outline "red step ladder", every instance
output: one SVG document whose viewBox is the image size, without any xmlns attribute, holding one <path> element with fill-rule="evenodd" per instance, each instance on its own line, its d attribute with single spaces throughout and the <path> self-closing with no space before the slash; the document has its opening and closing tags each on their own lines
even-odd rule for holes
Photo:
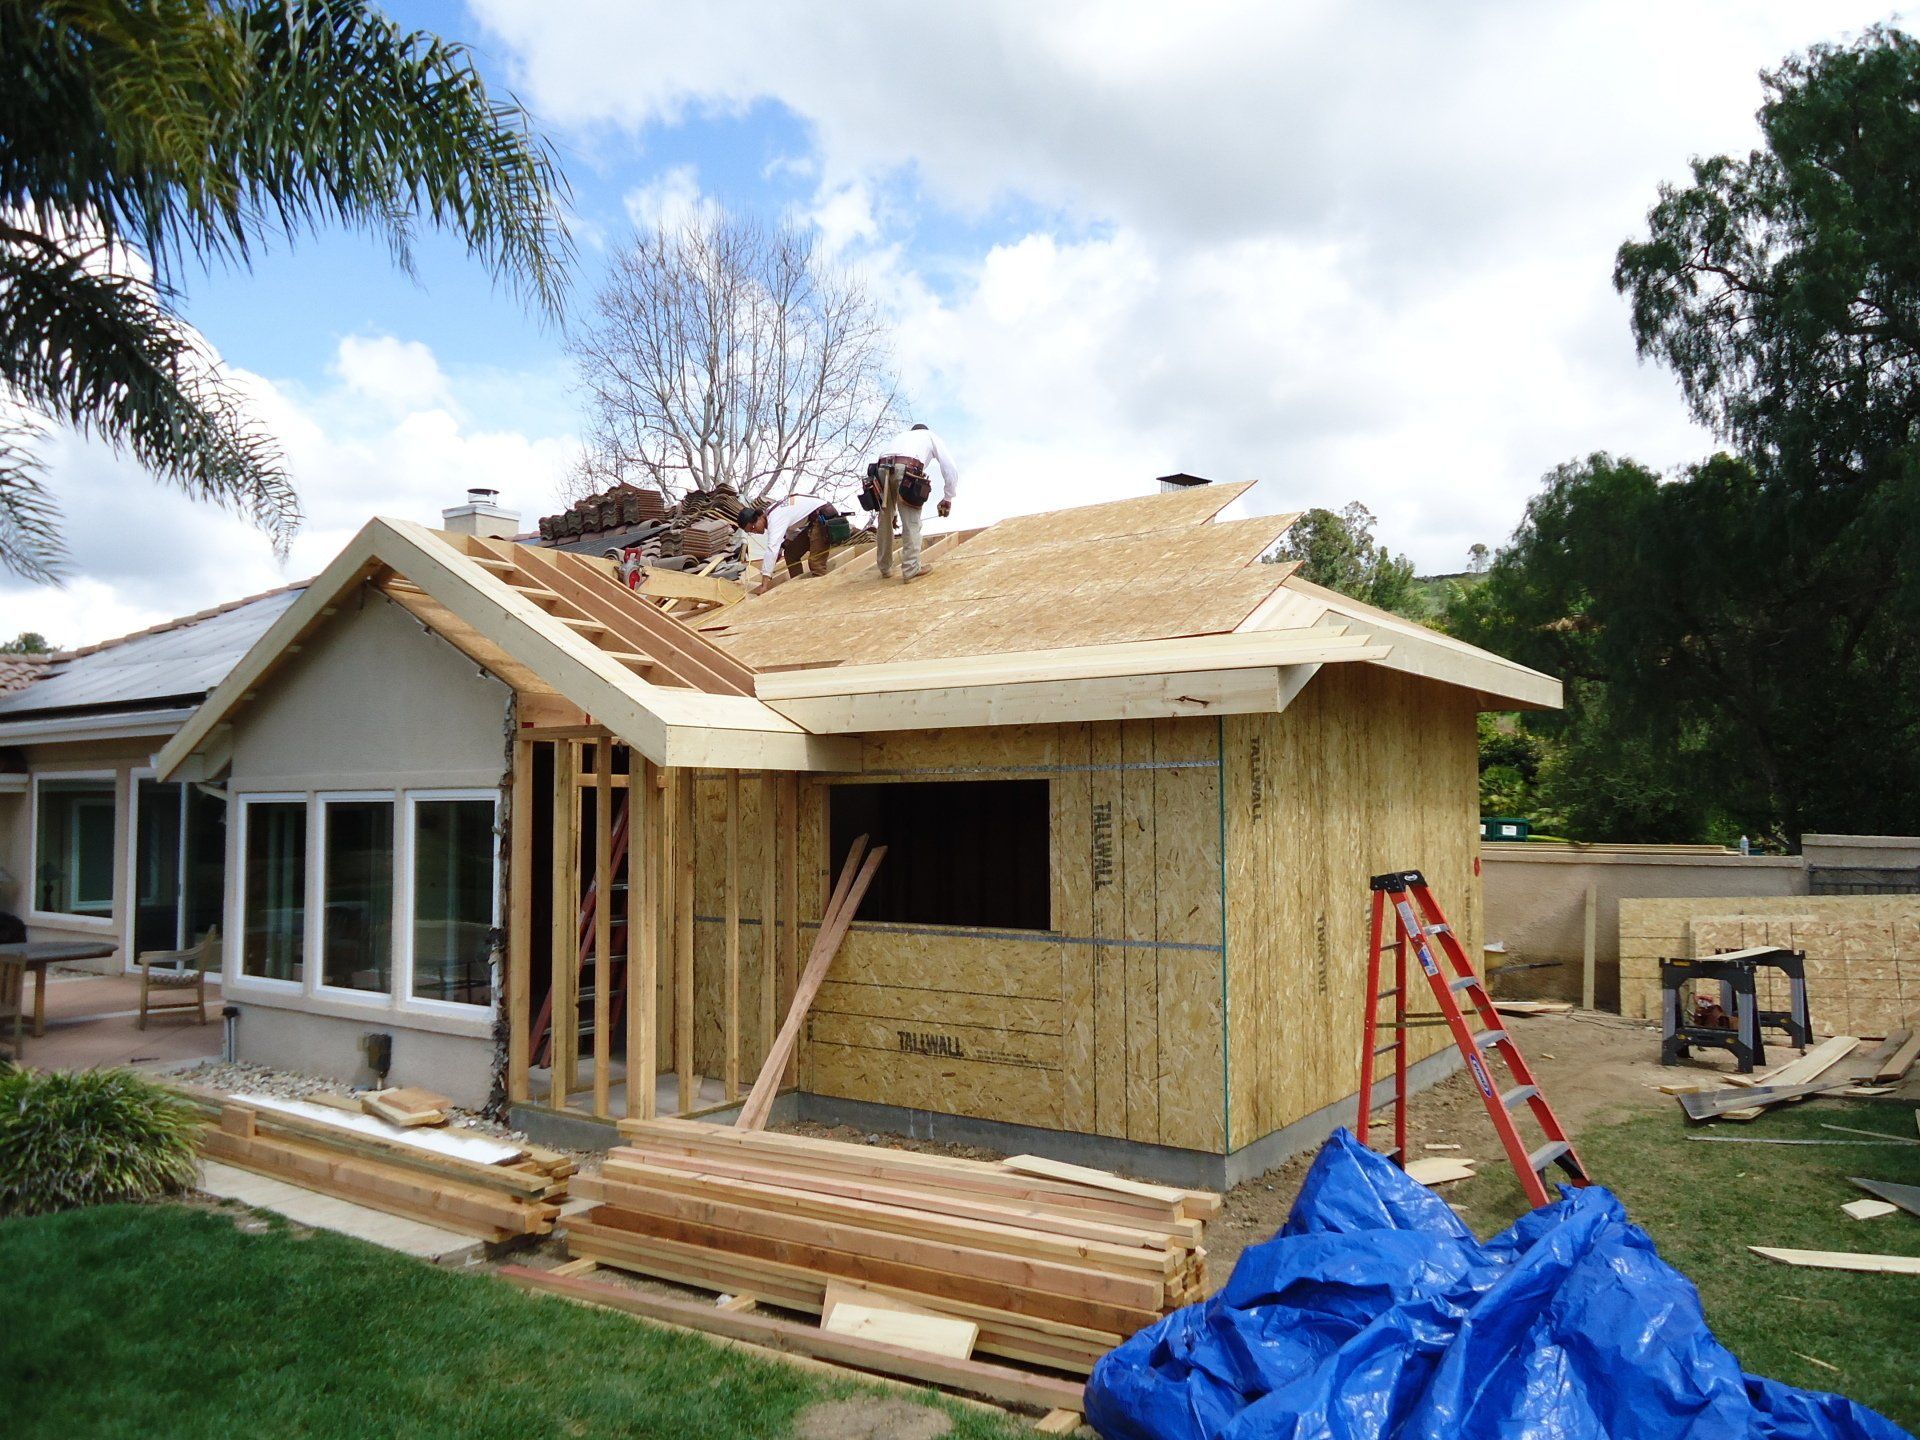
<svg viewBox="0 0 1920 1440">
<path fill-rule="evenodd" d="M 1406 1167 L 1407 1058 L 1406 1037 L 1411 1026 L 1436 1022 L 1408 1019 L 1408 948 L 1412 949 L 1438 1003 L 1440 1013 L 1475 1080 L 1490 1119 L 1530 1203 L 1537 1208 L 1551 1203 L 1543 1176 L 1548 1166 L 1558 1164 L 1578 1187 L 1590 1184 L 1588 1175 L 1419 870 L 1376 875 L 1371 881 L 1372 901 L 1365 1024 L 1362 1043 L 1357 1139 L 1367 1145 L 1372 1114 L 1382 1107 L 1372 1103 L 1377 1060 L 1393 1053 L 1393 1147 L 1383 1153 Z M 1515 1123 L 1514 1112 L 1525 1104 L 1546 1140 L 1530 1152 Z M 1515 1083 L 1506 1091 L 1497 1090 L 1485 1059 L 1488 1054 L 1498 1055 Z M 1394 1001 L 1393 1040 L 1378 1043 L 1380 1001 Z M 1393 985 L 1382 990 L 1382 958 L 1389 947 L 1395 956 Z M 1471 1031 L 1457 996 L 1465 994 L 1485 1028 Z M 1390 904 L 1394 914 L 1393 940 L 1386 943 L 1385 913 Z M 1434 942 L 1446 956 L 1447 970 L 1434 955 Z"/>
</svg>

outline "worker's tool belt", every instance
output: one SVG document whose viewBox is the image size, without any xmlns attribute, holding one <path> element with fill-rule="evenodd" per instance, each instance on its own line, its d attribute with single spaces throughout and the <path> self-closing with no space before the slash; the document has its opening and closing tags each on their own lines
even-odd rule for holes
<svg viewBox="0 0 1920 1440">
<path fill-rule="evenodd" d="M 822 512 L 816 517 L 826 530 L 829 546 L 835 546 L 846 543 L 852 536 L 852 523 L 835 509 Z"/>
<path fill-rule="evenodd" d="M 879 465 L 897 467 L 900 471 L 899 494 L 902 501 L 917 508 L 924 505 L 931 496 L 931 480 L 922 461 L 908 456 L 893 455 L 882 457 Z"/>
<path fill-rule="evenodd" d="M 883 483 L 878 462 L 873 462 L 867 468 L 866 475 L 857 493 L 857 500 L 862 509 L 871 512 L 877 511 L 881 508 Z"/>
</svg>

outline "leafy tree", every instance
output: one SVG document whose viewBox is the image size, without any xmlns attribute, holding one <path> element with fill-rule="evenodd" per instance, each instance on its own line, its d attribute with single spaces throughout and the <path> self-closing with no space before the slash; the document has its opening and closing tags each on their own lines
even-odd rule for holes
<svg viewBox="0 0 1920 1440">
<path fill-rule="evenodd" d="M 33 631 L 23 631 L 12 640 L 0 643 L 0 654 L 52 654 L 53 647 L 41 633 Z"/>
<path fill-rule="evenodd" d="M 1484 574 L 1491 562 L 1491 552 L 1486 544 L 1477 542 L 1468 548 L 1468 573 L 1475 575 Z"/>
<path fill-rule="evenodd" d="M 1357 500 L 1337 512 L 1315 507 L 1304 512 L 1267 559 L 1277 562 L 1298 561 L 1302 578 L 1375 606 L 1414 618 L 1423 619 L 1429 609 L 1409 558 L 1395 554 L 1374 539 L 1375 516 Z"/>
<path fill-rule="evenodd" d="M 361 0 L 0 0 L 0 280 L 0 397 L 104 438 L 186 493 L 239 510 L 284 545 L 299 520 L 299 506 L 273 440 L 256 426 L 199 337 L 175 312 L 173 277 L 187 259 L 245 265 L 269 242 L 338 223 L 382 236 L 400 267 L 410 269 L 412 237 L 421 224 L 455 233 L 501 279 L 558 312 L 567 242 L 558 207 L 561 179 L 518 107 L 490 97 L 462 48 L 398 27 Z M 13 427 L 0 430 L 0 565 L 33 578 L 52 578 L 60 568 L 59 517 L 30 443 Z"/>
<path fill-rule="evenodd" d="M 1920 526 L 1920 208 L 1920 44 L 1883 27 L 1846 46 L 1818 46 L 1765 76 L 1761 150 L 1695 161 L 1691 185 L 1662 189 L 1643 237 L 1621 246 L 1615 273 L 1642 353 L 1671 367 L 1694 414 L 1731 448 L 1668 478 L 1604 453 L 1554 471 L 1480 587 L 1459 597 L 1448 613 L 1456 632 L 1569 679 L 1567 713 L 1526 722 L 1557 741 L 1540 778 L 1542 799 L 1565 810 L 1571 831 L 1620 839 L 1693 839 L 1749 833 L 1787 844 L 1807 830 L 1910 830 L 1920 781 L 1920 565 L 1910 538 Z"/>
</svg>

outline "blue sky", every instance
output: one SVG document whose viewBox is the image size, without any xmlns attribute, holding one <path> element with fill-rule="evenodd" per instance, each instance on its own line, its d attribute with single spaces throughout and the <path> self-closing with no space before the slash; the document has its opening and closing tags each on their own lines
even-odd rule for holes
<svg viewBox="0 0 1920 1440">
<path fill-rule="evenodd" d="M 1751 146 L 1761 67 L 1886 16 L 1849 0 L 1652 4 L 1652 0 L 1484 1 L 1447 6 L 1070 0 L 935 7 L 885 0 L 660 5 L 650 0 L 475 0 L 388 6 L 398 19 L 470 44 L 489 83 L 517 92 L 555 147 L 572 187 L 582 302 L 635 219 L 699 201 L 814 227 L 836 260 L 859 273 L 893 325 L 898 370 L 917 413 L 946 434 L 965 475 L 955 524 L 1141 492 L 1166 469 L 1260 481 L 1249 502 L 1261 512 L 1361 500 L 1378 514 L 1383 538 L 1429 570 L 1459 568 L 1470 544 L 1504 539 L 1547 468 L 1600 448 L 1671 467 L 1710 451 L 1666 376 L 1639 364 L 1609 275 L 1613 251 L 1692 155 Z M 378 241 L 327 234 L 276 249 L 249 271 L 186 275 L 186 308 L 284 444 L 309 520 L 284 562 L 248 527 L 157 488 L 105 448 L 52 433 L 47 455 L 67 516 L 75 572 L 61 591 L 0 579 L 0 632 L 30 627 L 76 645 L 311 574 L 374 512 L 430 521 L 470 483 L 492 484 L 529 519 L 552 509 L 582 430 L 561 331 L 534 318 L 443 236 L 421 237 L 418 282 L 396 272 Z"/>
</svg>

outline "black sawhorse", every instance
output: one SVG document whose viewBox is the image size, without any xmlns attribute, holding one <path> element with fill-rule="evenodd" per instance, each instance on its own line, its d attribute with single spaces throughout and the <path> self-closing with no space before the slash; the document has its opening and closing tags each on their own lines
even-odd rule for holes
<svg viewBox="0 0 1920 1440">
<path fill-rule="evenodd" d="M 1728 1049 L 1735 1054 L 1741 1074 L 1765 1063 L 1763 1028 L 1784 1029 L 1793 1045 L 1803 1050 L 1813 1042 L 1806 990 L 1804 953 L 1766 946 L 1692 959 L 1661 959 L 1662 1065 L 1672 1065 L 1697 1045 Z M 1687 981 L 1719 980 L 1722 1009 L 1735 1019 L 1732 1030 L 1686 1024 L 1681 992 Z M 1758 1005 L 1755 972 L 1761 965 L 1785 972 L 1790 982 L 1790 1009 L 1764 1012 Z"/>
</svg>

